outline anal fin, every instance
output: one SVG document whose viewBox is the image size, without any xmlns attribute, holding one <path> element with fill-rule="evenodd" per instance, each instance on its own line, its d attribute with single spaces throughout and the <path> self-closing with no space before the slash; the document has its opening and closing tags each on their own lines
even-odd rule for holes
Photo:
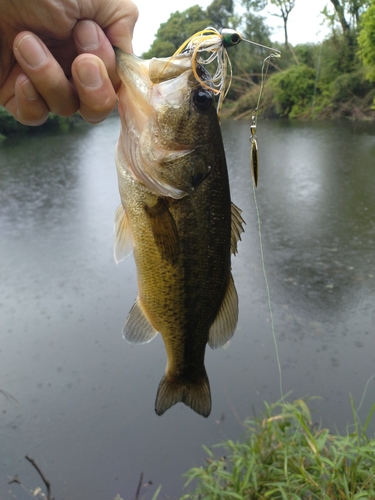
<svg viewBox="0 0 375 500">
<path fill-rule="evenodd" d="M 139 302 L 138 298 L 133 305 L 129 313 L 123 329 L 123 335 L 126 340 L 131 343 L 136 344 L 141 344 L 150 342 L 158 333 L 153 327 L 145 315 Z"/>
<path fill-rule="evenodd" d="M 222 346 L 230 340 L 234 333 L 237 324 L 238 316 L 238 296 L 231 273 L 230 276 L 225 294 L 221 304 L 220 308 L 216 317 L 210 328 L 209 333 L 208 345 L 213 349 L 215 349 Z"/>
</svg>

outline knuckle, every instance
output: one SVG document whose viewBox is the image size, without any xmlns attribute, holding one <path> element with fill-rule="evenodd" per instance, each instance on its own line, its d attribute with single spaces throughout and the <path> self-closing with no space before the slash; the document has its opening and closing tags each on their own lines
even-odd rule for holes
<svg viewBox="0 0 375 500">
<path fill-rule="evenodd" d="M 104 120 L 114 109 L 116 105 L 116 95 L 114 92 L 113 87 L 110 92 L 109 92 L 103 96 L 102 92 L 94 95 L 91 93 L 89 98 L 81 99 L 80 113 L 83 118 L 90 123 L 98 123 Z"/>
</svg>

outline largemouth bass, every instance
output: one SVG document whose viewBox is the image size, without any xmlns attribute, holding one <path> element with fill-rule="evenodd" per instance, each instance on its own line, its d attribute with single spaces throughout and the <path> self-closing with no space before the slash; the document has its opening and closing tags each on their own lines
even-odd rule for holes
<svg viewBox="0 0 375 500">
<path fill-rule="evenodd" d="M 240 210 L 231 203 L 226 161 L 213 93 L 200 85 L 193 75 L 191 55 L 183 54 L 167 59 L 144 60 L 116 49 L 118 72 L 122 81 L 118 96 L 121 121 L 121 131 L 117 147 L 116 158 L 121 204 L 116 213 L 115 228 L 115 260 L 119 263 L 133 248 L 138 280 L 138 296 L 128 316 L 123 330 L 124 336 L 130 343 L 145 343 L 151 341 L 160 331 L 166 348 L 167 366 L 156 395 L 155 410 L 159 416 L 177 402 L 182 402 L 206 418 L 212 409 L 209 383 L 204 364 L 206 343 L 213 349 L 223 345 L 233 336 L 238 316 L 238 299 L 231 272 L 231 252 L 236 253 L 237 243 L 243 230 Z M 209 78 L 205 68 L 197 67 L 201 79 Z"/>
</svg>

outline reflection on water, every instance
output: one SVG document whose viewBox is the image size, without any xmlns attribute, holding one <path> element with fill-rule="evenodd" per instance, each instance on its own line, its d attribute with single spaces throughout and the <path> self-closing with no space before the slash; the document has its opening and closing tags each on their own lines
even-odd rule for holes
<svg viewBox="0 0 375 500">
<path fill-rule="evenodd" d="M 190 467 L 202 463 L 201 443 L 209 444 L 242 434 L 241 421 L 254 410 L 260 411 L 264 400 L 272 402 L 279 398 L 279 380 L 260 257 L 259 240 L 249 164 L 249 122 L 224 122 L 223 128 L 234 203 L 241 207 L 247 224 L 237 257 L 233 259 L 233 271 L 240 299 L 240 316 L 237 331 L 229 346 L 206 354 L 213 399 L 213 412 L 206 421 L 181 404 L 174 407 L 159 419 L 152 410 L 157 387 L 165 366 L 165 353 L 160 337 L 145 346 L 130 347 L 121 337 L 122 325 L 136 295 L 136 277 L 132 258 L 116 268 L 112 255 L 112 219 L 119 200 L 113 156 L 120 124 L 115 116 L 99 126 L 83 128 L 62 136 L 30 137 L 5 141 L 0 145 L 1 223 L 0 263 L 1 267 L 0 309 L 1 313 L 0 388 L 16 397 L 17 403 L 0 396 L 1 498 L 30 498 L 18 485 L 7 486 L 10 477 L 17 473 L 26 485 L 37 486 L 40 482 L 23 458 L 26 453 L 35 458 L 51 482 L 56 498 L 112 499 L 118 492 L 124 499 L 134 496 L 141 471 L 153 484 L 147 491 L 147 499 L 161 482 L 165 498 L 177 498 L 183 483 L 180 475 Z M 375 193 L 375 134 L 369 126 L 346 123 L 297 124 L 286 122 L 261 122 L 258 127 L 259 159 L 259 186 L 256 191 L 260 214 L 265 262 L 272 298 L 284 391 L 293 391 L 293 396 L 318 395 L 323 398 L 314 404 L 316 420 L 343 430 L 351 417 L 349 392 L 358 406 L 366 381 L 374 372 L 373 340 L 375 275 L 373 266 Z M 359 413 L 363 418 L 372 403 L 373 384 Z"/>
</svg>

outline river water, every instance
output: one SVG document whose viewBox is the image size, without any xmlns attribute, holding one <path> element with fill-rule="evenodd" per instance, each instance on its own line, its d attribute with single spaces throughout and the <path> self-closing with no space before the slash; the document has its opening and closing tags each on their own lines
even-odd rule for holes
<svg viewBox="0 0 375 500">
<path fill-rule="evenodd" d="M 240 301 L 238 329 L 228 347 L 207 352 L 206 363 L 214 403 L 210 418 L 204 419 L 180 403 L 158 418 L 153 409 L 157 387 L 165 367 L 165 351 L 160 337 L 149 344 L 133 347 L 122 340 L 121 329 L 136 295 L 136 277 L 132 256 L 116 267 L 113 260 L 113 216 L 119 202 L 113 152 L 119 131 L 119 120 L 115 115 L 99 126 L 82 126 L 62 135 L 38 135 L 4 140 L 0 145 L 1 202 L 0 206 L 1 324 L 0 371 L 0 450 L 0 499 L 30 499 L 29 493 L 18 484 L 7 484 L 16 473 L 27 490 L 43 486 L 34 468 L 24 459 L 25 453 L 34 458 L 52 485 L 52 494 L 59 500 L 113 500 L 117 493 L 126 500 L 134 499 L 141 471 L 144 479 L 140 498 L 149 499 L 159 484 L 163 484 L 160 498 L 176 499 L 181 494 L 185 470 L 204 463 L 202 444 L 211 445 L 229 438 L 236 439 L 243 434 L 242 420 L 264 409 L 263 401 L 274 402 L 280 398 L 280 378 L 269 313 L 267 291 L 262 268 L 257 219 L 249 167 L 249 122 L 225 121 L 223 127 L 233 201 L 243 210 L 246 230 L 232 266 Z M 269 285 L 284 394 L 291 391 L 290 400 L 306 396 L 321 396 L 312 403 L 314 421 L 341 431 L 351 422 L 350 393 L 363 420 L 374 401 L 374 380 L 364 386 L 375 371 L 374 327 L 375 323 L 375 127 L 347 122 L 315 123 L 260 121 L 258 127 L 260 174 L 256 193 L 261 223 L 264 260 Z"/>
</svg>

